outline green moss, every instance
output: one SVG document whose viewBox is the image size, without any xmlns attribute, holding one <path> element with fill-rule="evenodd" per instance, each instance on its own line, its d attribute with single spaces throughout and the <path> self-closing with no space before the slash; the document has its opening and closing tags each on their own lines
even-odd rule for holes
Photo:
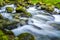
<svg viewBox="0 0 60 40">
<path fill-rule="evenodd" d="M 25 7 L 20 6 L 16 8 L 16 12 L 18 13 L 25 12 L 27 10 L 23 8 Z"/>
<path fill-rule="evenodd" d="M 2 30 L 0 30 L 0 40 L 8 40 L 8 36 L 4 34 Z"/>
<path fill-rule="evenodd" d="M 41 5 L 41 9 L 44 10 L 46 9 L 46 5 Z"/>
<path fill-rule="evenodd" d="M 0 19 L 0 28 L 5 27 L 6 27 L 11 23 L 9 21 L 2 19 Z"/>
<path fill-rule="evenodd" d="M 9 3 L 10 1 L 9 0 L 5 0 L 5 3 Z"/>
<path fill-rule="evenodd" d="M 0 6 L 1 8 L 4 4 L 4 1 L 2 0 L 0 0 Z"/>
<path fill-rule="evenodd" d="M 17 22 L 12 21 L 12 22 L 7 19 L 0 19 L 0 28 L 3 29 L 1 28 L 6 29 L 12 30 L 10 29 L 14 28 L 18 27 L 16 26 Z M 11 27 L 12 27 L 12 28 L 11 28 Z"/>
<path fill-rule="evenodd" d="M 0 12 L 0 19 L 3 19 L 3 17 Z"/>
<path fill-rule="evenodd" d="M 28 33 L 23 33 L 18 36 L 19 38 L 19 40 L 35 40 L 34 36 L 32 34 Z"/>
<path fill-rule="evenodd" d="M 11 7 L 6 7 L 6 9 L 8 13 L 12 13 L 14 9 Z"/>
<path fill-rule="evenodd" d="M 27 12 L 23 13 L 28 17 L 31 17 L 32 16 L 31 13 Z"/>
<path fill-rule="evenodd" d="M 49 13 L 50 12 L 54 11 L 54 5 L 46 5 L 46 9 Z"/>
<path fill-rule="evenodd" d="M 1 31 L 3 30 L 0 30 L 0 36 L 4 35 L 5 34 Z"/>
</svg>

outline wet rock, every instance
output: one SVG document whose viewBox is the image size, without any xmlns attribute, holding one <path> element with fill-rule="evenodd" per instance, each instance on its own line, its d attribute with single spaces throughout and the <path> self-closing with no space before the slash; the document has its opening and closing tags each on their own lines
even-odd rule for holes
<svg viewBox="0 0 60 40">
<path fill-rule="evenodd" d="M 41 10 L 45 10 L 46 8 L 46 6 L 45 5 L 41 5 Z"/>
<path fill-rule="evenodd" d="M 10 29 L 8 30 L 15 28 L 16 28 L 16 26 L 17 22 L 11 22 L 10 20 L 3 17 L 0 19 L 0 29 L 3 29 L 1 28 L 6 29 Z"/>
<path fill-rule="evenodd" d="M 6 9 L 8 13 L 11 13 L 15 10 L 11 7 L 6 7 Z"/>
<path fill-rule="evenodd" d="M 6 33 L 4 34 L 8 36 L 8 40 L 14 40 L 15 38 L 15 37 L 12 31 L 8 30 L 7 32 L 7 30 L 3 33 Z"/>
<path fill-rule="evenodd" d="M 46 11 L 51 12 L 55 11 L 54 10 L 54 5 L 52 5 L 46 4 Z"/>
<path fill-rule="evenodd" d="M 17 7 L 16 10 L 17 13 L 25 12 L 26 10 L 25 11 L 24 7 L 20 6 L 21 7 Z"/>
<path fill-rule="evenodd" d="M 25 17 L 31 17 L 32 16 L 31 13 L 27 12 L 23 13 L 27 16 Z"/>
<path fill-rule="evenodd" d="M 12 15 L 13 17 L 13 21 L 18 22 L 20 22 L 20 16 L 22 16 L 18 13 Z"/>
<path fill-rule="evenodd" d="M 22 26 L 27 24 L 27 20 L 20 19 L 22 20 L 20 20 L 20 25 Z"/>
<path fill-rule="evenodd" d="M 35 40 L 34 36 L 32 34 L 28 33 L 23 33 L 18 36 L 19 38 L 19 40 Z"/>
<path fill-rule="evenodd" d="M 21 15 L 19 14 L 21 13 L 16 13 L 11 15 L 14 17 L 12 18 L 19 19 Z"/>
<path fill-rule="evenodd" d="M 0 13 L 0 19 L 3 19 L 3 17 Z"/>
<path fill-rule="evenodd" d="M 39 1 L 37 4 L 36 2 L 36 6 L 39 7 L 40 5 Z"/>
<path fill-rule="evenodd" d="M 4 6 L 4 0 L 0 0 L 0 7 Z"/>
<path fill-rule="evenodd" d="M 60 14 L 60 10 L 58 8 L 54 8 L 54 12 L 53 10 L 52 14 Z"/>
</svg>

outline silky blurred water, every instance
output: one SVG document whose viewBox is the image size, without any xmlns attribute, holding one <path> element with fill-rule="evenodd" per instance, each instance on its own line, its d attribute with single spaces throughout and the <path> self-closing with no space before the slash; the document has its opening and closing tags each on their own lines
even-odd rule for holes
<svg viewBox="0 0 60 40">
<path fill-rule="evenodd" d="M 60 15 L 51 15 L 43 10 L 37 10 L 34 5 L 33 7 L 29 7 L 27 10 L 28 13 L 29 11 L 32 15 L 32 17 L 30 18 L 28 18 L 28 24 L 27 24 L 23 26 L 19 26 L 18 28 L 11 30 L 14 34 L 16 36 L 21 35 L 19 34 L 27 32 L 33 34 L 35 36 L 35 40 L 60 40 L 60 29 L 59 31 L 57 27 L 54 27 L 54 25 L 49 25 L 52 24 L 57 24 L 55 25 L 59 27 L 58 24 L 60 24 L 60 20 L 58 19 L 60 19 Z M 7 5 L 3 7 L 2 8 L 0 11 L 0 12 L 3 16 L 4 17 L 10 19 L 8 20 L 12 20 L 13 19 L 11 15 L 11 13 L 6 13 L 4 12 L 6 7 L 11 7 L 15 9 L 16 8 L 13 4 L 11 5 Z M 58 9 L 55 9 L 55 11 L 59 12 Z M 21 19 L 25 19 L 27 18 L 21 17 Z"/>
</svg>

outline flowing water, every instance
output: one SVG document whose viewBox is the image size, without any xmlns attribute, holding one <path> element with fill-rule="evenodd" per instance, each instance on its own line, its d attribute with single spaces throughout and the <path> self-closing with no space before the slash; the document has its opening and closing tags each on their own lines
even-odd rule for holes
<svg viewBox="0 0 60 40">
<path fill-rule="evenodd" d="M 59 19 L 60 15 L 52 15 L 48 13 L 43 10 L 37 10 L 35 7 L 35 6 L 31 7 L 30 7 L 26 10 L 32 14 L 32 17 L 30 18 L 28 18 L 28 24 L 25 25 L 21 27 L 22 26 L 18 26 L 18 28 L 11 30 L 14 34 L 16 36 L 21 35 L 19 34 L 27 32 L 33 34 L 35 36 L 35 40 L 60 40 L 60 29 L 59 31 L 60 25 L 60 19 L 59 21 L 60 17 Z M 4 17 L 9 19 L 12 20 L 13 19 L 10 13 L 6 13 L 5 10 L 5 9 L 7 6 L 12 7 L 15 9 L 16 7 L 15 8 L 13 4 L 11 5 L 7 5 L 3 7 L 2 8 L 0 11 L 0 12 Z M 57 10 L 56 8 L 55 11 L 59 12 L 58 8 Z M 22 17 L 21 17 L 21 19 L 27 19 Z M 15 11 L 14 10 L 14 12 L 15 12 Z"/>
</svg>

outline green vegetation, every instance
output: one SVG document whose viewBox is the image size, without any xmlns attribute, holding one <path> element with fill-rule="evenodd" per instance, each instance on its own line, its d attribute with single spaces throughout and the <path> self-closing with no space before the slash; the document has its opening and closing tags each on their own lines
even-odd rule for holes
<svg viewBox="0 0 60 40">
<path fill-rule="evenodd" d="M 36 4 L 38 2 L 42 2 L 46 4 L 54 5 L 55 7 L 60 8 L 59 4 L 60 6 L 60 0 L 32 0 L 32 2 Z"/>
<path fill-rule="evenodd" d="M 4 6 L 4 1 L 2 0 L 0 0 L 0 7 Z"/>
<path fill-rule="evenodd" d="M 2 30 L 0 30 L 0 40 L 8 40 L 8 36 L 4 34 Z"/>
<path fill-rule="evenodd" d="M 35 4 L 39 2 L 42 2 L 46 4 L 50 4 L 55 6 L 59 8 L 60 8 L 59 4 L 60 6 L 60 0 L 52 0 L 54 1 L 50 0 L 0 0 L 0 7 L 3 6 L 4 6 L 4 4 L 8 3 L 6 4 L 11 3 L 22 5 L 24 6 L 28 5 L 27 6 L 31 4 Z"/>
</svg>

